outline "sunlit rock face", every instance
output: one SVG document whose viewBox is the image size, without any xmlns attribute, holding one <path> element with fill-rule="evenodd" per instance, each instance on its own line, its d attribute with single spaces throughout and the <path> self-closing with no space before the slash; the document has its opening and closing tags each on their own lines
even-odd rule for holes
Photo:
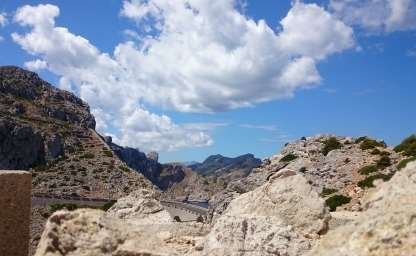
<svg viewBox="0 0 416 256">
<path fill-rule="evenodd" d="M 353 221 L 326 234 L 320 243 L 307 255 L 321 255 L 325 256 L 334 255 L 347 256 L 351 255 L 364 256 L 387 256 L 414 255 L 416 250 L 416 224 L 415 220 L 416 212 L 416 162 L 408 164 L 406 168 L 397 173 L 389 182 L 381 183 L 374 189 L 363 199 L 363 203 L 365 210 Z"/>
</svg>

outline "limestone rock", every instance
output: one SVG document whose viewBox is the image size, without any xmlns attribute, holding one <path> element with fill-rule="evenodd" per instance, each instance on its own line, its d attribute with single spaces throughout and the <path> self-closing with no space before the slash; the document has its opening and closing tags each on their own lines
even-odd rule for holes
<svg viewBox="0 0 416 256">
<path fill-rule="evenodd" d="M 28 126 L 19 125 L 9 120 L 0 118 L 0 169 L 26 169 L 31 166 L 44 163 L 45 160 L 44 143 L 43 139 L 40 134 L 35 131 L 32 127 Z"/>
<path fill-rule="evenodd" d="M 104 212 L 95 210 L 78 210 L 73 212 L 61 211 L 55 213 L 49 219 L 35 255 L 40 256 L 93 256 L 97 255 L 110 256 L 135 256 L 139 255 L 160 256 L 168 256 L 184 255 L 192 250 L 206 232 L 203 226 L 198 224 L 178 224 L 162 225 L 158 224 L 142 225 L 136 225 L 124 220 L 118 218 L 107 216 Z"/>
<path fill-rule="evenodd" d="M 352 222 L 327 233 L 320 243 L 308 255 L 318 255 L 327 256 L 331 255 L 348 256 L 352 255 L 357 256 L 387 256 L 416 255 L 416 223 L 415 219 L 416 213 L 416 163 L 410 163 L 406 168 L 397 173 L 389 182 L 381 183 L 363 199 L 366 210 Z"/>
<path fill-rule="evenodd" d="M 310 248 L 312 240 L 318 238 L 320 234 L 326 231 L 329 215 L 325 206 L 324 202 L 303 177 L 290 170 L 283 170 L 270 178 L 268 182 L 260 187 L 250 192 L 243 194 L 232 201 L 226 211 L 216 221 L 204 244 L 203 255 L 302 255 Z"/>
<path fill-rule="evenodd" d="M 335 193 L 351 197 L 351 202 L 343 207 L 339 207 L 339 210 L 361 210 L 360 200 L 365 193 L 364 190 L 358 187 L 358 183 L 367 177 L 358 171 L 365 166 L 376 165 L 382 156 L 381 154 L 387 155 L 392 165 L 381 168 L 376 172 L 389 175 L 398 170 L 395 166 L 402 158 L 401 154 L 396 153 L 392 148 L 381 146 L 368 149 L 363 149 L 360 142 L 357 142 L 355 138 L 329 135 L 319 135 L 311 137 L 303 138 L 287 144 L 285 146 L 279 154 L 264 160 L 261 166 L 253 170 L 249 176 L 229 183 L 226 189 L 212 197 L 210 201 L 210 206 L 213 213 L 214 219 L 221 215 L 228 206 L 231 200 L 239 195 L 252 190 L 266 183 L 267 179 L 284 168 L 288 168 L 292 170 L 303 174 L 311 185 L 320 193 L 324 188 L 333 190 Z M 335 138 L 341 147 L 330 151 L 326 156 L 323 152 L 325 141 L 331 138 Z M 289 156 L 293 159 L 284 159 Z M 378 153 L 373 153 L 377 148 Z M 327 197 L 331 195 L 324 195 Z"/>
<path fill-rule="evenodd" d="M 171 223 L 172 220 L 168 212 L 167 212 L 156 198 L 160 195 L 154 191 L 151 191 L 143 189 L 132 192 L 132 193 L 125 197 L 117 200 L 116 204 L 114 204 L 108 211 L 106 215 L 116 217 L 122 219 L 138 222 L 150 224 Z"/>
</svg>

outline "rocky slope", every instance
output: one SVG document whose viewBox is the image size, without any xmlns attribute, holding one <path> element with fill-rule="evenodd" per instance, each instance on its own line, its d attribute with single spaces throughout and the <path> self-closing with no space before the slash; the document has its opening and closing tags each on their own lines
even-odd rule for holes
<svg viewBox="0 0 416 256">
<path fill-rule="evenodd" d="M 183 171 L 185 177 L 180 182 L 172 184 L 165 192 L 164 195 L 165 198 L 171 198 L 179 200 L 197 201 L 208 202 L 212 196 L 218 193 L 223 190 L 226 186 L 226 182 L 222 179 L 215 176 L 204 177 L 196 173 L 188 168 L 178 165 Z M 172 166 L 172 164 L 168 164 L 170 165 L 165 166 Z"/>
<path fill-rule="evenodd" d="M 328 199 L 334 209 L 340 210 L 344 209 L 357 211 L 361 209 L 360 200 L 367 189 L 373 186 L 373 180 L 379 178 L 387 180 L 397 171 L 397 164 L 405 157 L 386 146 L 383 142 L 364 137 L 360 138 L 355 138 L 336 136 L 319 135 L 298 140 L 286 145 L 279 154 L 264 160 L 261 167 L 257 168 L 247 177 L 230 183 L 225 190 L 213 196 L 210 203 L 214 216 L 220 214 L 225 210 L 232 199 L 239 195 L 250 191 L 262 185 L 275 173 L 284 168 L 303 174 L 310 184 L 320 193 L 323 198 Z M 342 202 L 343 204 L 336 208 Z"/>
<path fill-rule="evenodd" d="M 153 213 L 157 216 L 167 216 L 151 194 L 141 192 L 122 200 L 107 213 L 91 210 L 80 210 L 73 212 L 60 211 L 50 218 L 36 255 L 40 256 L 65 255 L 186 255 L 191 256 L 214 255 L 237 255 L 242 256 L 279 255 L 295 256 L 306 255 L 356 255 L 360 256 L 391 255 L 414 255 L 416 238 L 414 217 L 416 213 L 416 162 L 410 162 L 407 167 L 396 173 L 390 181 L 384 182 L 382 180 L 375 182 L 376 187 L 369 189 L 361 201 L 363 212 L 343 212 L 335 217 L 348 221 L 341 222 L 336 226 L 327 225 L 335 218 L 330 215 L 323 198 L 305 177 L 303 173 L 284 168 L 271 175 L 264 184 L 251 191 L 236 197 L 222 215 L 216 219 L 211 227 L 195 223 L 174 223 L 164 217 L 152 218 Z"/>
<path fill-rule="evenodd" d="M 73 196 L 107 198 L 118 198 L 142 187 L 151 187 L 150 183 L 140 174 L 131 170 L 117 157 L 113 153 L 95 132 L 95 121 L 90 112 L 88 105 L 71 93 L 57 89 L 41 79 L 34 73 L 15 67 L 0 67 L 0 169 L 19 169 L 30 170 L 33 175 L 33 190 L 35 194 L 46 194 L 50 196 Z"/>
<path fill-rule="evenodd" d="M 0 170 L 16 169 L 21 170 L 29 170 L 33 177 L 33 195 L 38 197 L 65 198 L 94 198 L 117 199 L 141 188 L 153 189 L 153 185 L 142 175 L 127 167 L 104 142 L 95 131 L 95 121 L 87 104 L 71 93 L 57 89 L 40 78 L 37 74 L 12 66 L 0 67 Z M 32 209 L 32 235 L 31 246 L 35 247 L 42 231 L 44 223 L 51 212 L 49 208 L 42 205 L 34 205 Z"/>
<path fill-rule="evenodd" d="M 210 156 L 205 160 L 201 163 L 194 163 L 188 166 L 190 168 L 197 173 L 203 176 L 214 176 L 219 177 L 227 182 L 240 178 L 245 177 L 250 174 L 253 168 L 257 167 L 261 164 L 261 160 L 256 158 L 251 154 L 246 154 L 234 158 L 226 157 L 219 155 L 214 155 Z"/>
</svg>

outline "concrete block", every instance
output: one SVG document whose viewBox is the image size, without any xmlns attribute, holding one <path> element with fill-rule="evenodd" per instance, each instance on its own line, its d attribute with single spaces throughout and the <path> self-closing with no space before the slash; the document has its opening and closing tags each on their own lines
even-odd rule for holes
<svg viewBox="0 0 416 256">
<path fill-rule="evenodd" d="M 30 231 L 31 203 L 31 175 L 29 172 L 21 171 L 6 171 L 0 170 L 0 256 L 27 256 L 29 247 Z"/>
</svg>

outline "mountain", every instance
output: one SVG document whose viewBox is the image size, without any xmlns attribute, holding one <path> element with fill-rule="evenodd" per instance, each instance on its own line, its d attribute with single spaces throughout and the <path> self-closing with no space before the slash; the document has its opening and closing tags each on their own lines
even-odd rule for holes
<svg viewBox="0 0 416 256">
<path fill-rule="evenodd" d="M 253 168 L 260 166 L 262 162 L 260 159 L 255 158 L 253 154 L 247 154 L 239 156 L 234 158 L 226 157 L 218 154 L 210 156 L 205 160 L 201 163 L 192 164 L 187 166 L 197 173 L 204 176 L 214 176 L 221 177 L 228 181 L 229 181 L 249 175 Z"/>
<path fill-rule="evenodd" d="M 140 174 L 130 169 L 116 156 L 95 131 L 95 120 L 88 105 L 73 94 L 59 89 L 42 80 L 35 73 L 11 66 L 0 67 L 0 169 L 8 169 L 29 170 L 33 176 L 33 194 L 46 194 L 50 196 L 73 196 L 103 198 L 116 198 L 123 196 L 140 187 L 152 187 L 151 183 Z"/>
</svg>

